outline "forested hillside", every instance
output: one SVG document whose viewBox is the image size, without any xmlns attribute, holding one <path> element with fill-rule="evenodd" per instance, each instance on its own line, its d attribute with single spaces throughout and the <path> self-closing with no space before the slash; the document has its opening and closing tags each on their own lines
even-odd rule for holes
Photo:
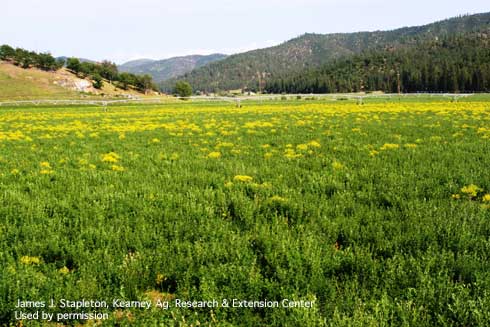
<svg viewBox="0 0 490 327">
<path fill-rule="evenodd" d="M 490 13 L 474 15 L 462 16 L 422 26 L 401 28 L 396 30 L 323 35 L 315 34 L 306 34 L 277 46 L 248 52 L 231 56 L 225 59 L 205 66 L 161 84 L 162 89 L 168 91 L 172 89 L 177 80 L 186 80 L 191 84 L 194 90 L 213 92 L 221 90 L 244 89 L 255 91 L 263 90 L 270 82 L 278 78 L 316 68 L 334 61 L 371 50 L 378 50 L 402 45 L 406 46 L 458 34 L 475 32 L 487 29 L 490 24 Z"/>
<path fill-rule="evenodd" d="M 326 93 L 367 91 L 402 92 L 486 92 L 490 91 L 490 31 L 453 35 L 409 45 L 401 45 L 380 50 L 369 50 L 362 53 L 348 58 L 336 60 L 317 69 L 311 69 L 291 76 L 279 77 L 268 82 L 265 89 L 270 93 Z"/>
</svg>

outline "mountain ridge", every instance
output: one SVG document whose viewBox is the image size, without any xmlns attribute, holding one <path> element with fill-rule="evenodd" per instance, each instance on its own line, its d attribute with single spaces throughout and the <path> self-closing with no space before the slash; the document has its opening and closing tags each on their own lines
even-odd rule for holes
<svg viewBox="0 0 490 327">
<path fill-rule="evenodd" d="M 139 59 L 130 61 L 118 66 L 118 69 L 123 72 L 127 72 L 137 74 L 150 74 L 156 82 L 161 82 L 174 77 L 181 75 L 190 71 L 193 69 L 201 67 L 209 63 L 221 60 L 228 56 L 224 54 L 214 53 L 216 54 L 204 55 L 197 55 L 179 56 L 161 60 L 145 59 Z"/>
<path fill-rule="evenodd" d="M 220 61 L 211 63 L 161 83 L 162 90 L 169 92 L 177 80 L 186 80 L 192 85 L 193 89 L 206 92 L 216 92 L 222 90 L 240 89 L 258 91 L 263 90 L 267 81 L 278 76 L 301 72 L 303 70 L 320 66 L 333 60 L 352 55 L 358 54 L 367 49 L 390 47 L 396 46 L 400 44 L 415 43 L 423 39 L 442 37 L 446 35 L 476 31 L 485 26 L 490 26 L 490 12 L 471 15 L 463 15 L 419 26 L 403 27 L 386 31 L 323 34 L 307 33 L 272 47 L 254 50 L 230 56 Z"/>
</svg>

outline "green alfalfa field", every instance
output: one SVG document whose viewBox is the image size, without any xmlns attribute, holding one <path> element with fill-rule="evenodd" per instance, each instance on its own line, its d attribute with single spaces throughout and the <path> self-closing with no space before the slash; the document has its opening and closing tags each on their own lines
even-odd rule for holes
<svg viewBox="0 0 490 327">
<path fill-rule="evenodd" d="M 244 102 L 241 109 L 225 103 L 195 103 L 111 106 L 106 110 L 96 106 L 45 107 L 0 107 L 0 320 L 2 325 L 21 326 L 95 325 L 100 326 L 487 326 L 490 319 L 490 102 L 484 96 L 458 101 L 449 98 L 372 101 L 359 105 L 354 101 L 310 101 Z M 15 318 L 20 312 L 79 313 L 106 313 L 104 320 L 70 319 L 50 322 Z M 234 300 L 278 304 L 276 308 L 226 308 L 220 304 Z M 63 301 L 106 301 L 107 308 L 62 308 L 59 304 Z M 175 301 L 218 301 L 220 306 L 212 308 L 176 308 Z M 114 307 L 114 300 L 151 301 L 150 309 Z M 45 302 L 44 308 L 15 308 L 21 300 Z M 313 307 L 282 307 L 284 298 L 295 303 L 310 301 Z M 168 302 L 169 309 L 155 305 Z"/>
</svg>

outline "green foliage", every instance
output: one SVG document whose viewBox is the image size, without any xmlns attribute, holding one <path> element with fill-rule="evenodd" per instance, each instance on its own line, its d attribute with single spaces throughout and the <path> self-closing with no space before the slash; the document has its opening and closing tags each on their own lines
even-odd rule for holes
<svg viewBox="0 0 490 327">
<path fill-rule="evenodd" d="M 28 51 L 20 48 L 16 48 L 15 50 L 15 54 L 13 60 L 14 64 L 23 68 L 30 68 L 35 62 L 36 53 Z"/>
<path fill-rule="evenodd" d="M 118 69 L 116 64 L 112 62 L 108 61 L 104 61 L 99 65 L 98 70 L 98 74 L 99 72 L 100 76 L 110 81 L 112 81 L 117 80 L 118 76 Z"/>
<path fill-rule="evenodd" d="M 15 49 L 11 47 L 8 45 L 3 45 L 1 46 L 0 47 L 0 60 L 11 60 L 14 58 L 15 54 Z"/>
<path fill-rule="evenodd" d="M 129 85 L 133 85 L 135 82 L 136 84 L 135 75 L 128 73 L 120 73 L 117 80 L 117 85 L 121 88 L 125 90 L 127 90 L 129 86 Z"/>
<path fill-rule="evenodd" d="M 103 81 L 102 77 L 98 74 L 94 74 L 92 77 L 92 81 L 93 87 L 97 89 L 101 89 L 103 85 Z"/>
<path fill-rule="evenodd" d="M 16 65 L 25 68 L 35 67 L 47 71 L 56 71 L 62 67 L 63 63 L 56 60 L 51 54 L 47 53 L 38 53 L 30 51 L 20 48 L 15 49 L 7 45 L 2 45 L 0 48 L 0 60 L 11 61 Z"/>
<path fill-rule="evenodd" d="M 146 92 L 155 88 L 154 84 L 153 83 L 152 78 L 150 75 L 146 74 L 137 77 L 135 85 L 137 89 L 143 92 Z"/>
<path fill-rule="evenodd" d="M 16 300 L 101 299 L 112 303 L 112 299 L 144 300 L 151 291 L 162 297 L 194 300 L 232 298 L 252 300 L 311 299 L 317 304 L 311 309 L 181 309 L 122 310 L 108 309 L 110 320 L 99 322 L 103 326 L 431 326 L 486 326 L 490 320 L 490 240 L 490 208 L 485 207 L 481 195 L 490 192 L 490 158 L 488 154 L 488 98 L 473 102 L 385 102 L 367 103 L 361 108 L 352 102 L 327 103 L 295 101 L 259 104 L 249 103 L 241 110 L 229 104 L 197 103 L 109 107 L 106 113 L 99 107 L 67 107 L 3 108 L 0 115 L 5 130 L 0 151 L 3 177 L 0 189 L 0 325 L 19 324 L 13 313 Z M 471 194 L 475 182 L 478 196 L 452 199 L 452 193 Z M 220 151 L 221 156 L 207 157 L 209 151 Z M 286 157 L 292 149 L 302 157 Z M 67 312 L 59 308 L 46 308 L 55 312 Z M 239 178 L 235 175 L 249 175 L 254 179 Z M 399 148 L 384 145 L 397 143 Z"/>
<path fill-rule="evenodd" d="M 84 61 L 86 62 L 81 62 L 80 67 L 80 69 L 78 73 L 80 76 L 84 78 L 96 73 L 98 73 L 98 65 L 93 63 L 88 62 Z"/>
<path fill-rule="evenodd" d="M 35 62 L 35 66 L 45 71 L 56 70 L 61 69 L 62 65 L 60 67 L 60 62 L 57 62 L 55 58 L 51 55 L 47 53 L 41 53 L 37 55 Z"/>
<path fill-rule="evenodd" d="M 181 97 L 188 97 L 192 95 L 192 88 L 190 84 L 186 81 L 178 81 L 175 85 L 173 93 Z"/>
<path fill-rule="evenodd" d="M 78 74 L 80 72 L 81 68 L 81 63 L 79 59 L 77 58 L 68 58 L 66 64 L 67 69 L 71 70 L 73 72 Z"/>
</svg>

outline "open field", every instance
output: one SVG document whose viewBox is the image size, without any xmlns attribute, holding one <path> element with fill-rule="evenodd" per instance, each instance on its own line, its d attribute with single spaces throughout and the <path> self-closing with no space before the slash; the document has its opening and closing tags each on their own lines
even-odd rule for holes
<svg viewBox="0 0 490 327">
<path fill-rule="evenodd" d="M 14 307 L 17 301 L 107 300 L 109 308 L 84 308 L 84 312 L 108 312 L 108 319 L 100 321 L 103 326 L 271 326 L 486 326 L 490 320 L 490 101 L 485 95 L 453 102 L 421 98 L 399 101 L 373 100 L 359 106 L 353 101 L 301 101 L 251 102 L 238 109 L 231 103 L 179 103 L 109 107 L 107 112 L 96 106 L 62 107 L 1 107 L 0 117 L 0 324 L 16 324 Z M 313 308 L 174 308 L 129 309 L 112 307 L 113 299 L 165 301 L 236 299 L 254 301 L 314 301 Z M 53 313 L 82 311 L 56 307 L 43 309 Z M 36 326 L 37 322 L 25 321 L 23 325 Z"/>
</svg>

